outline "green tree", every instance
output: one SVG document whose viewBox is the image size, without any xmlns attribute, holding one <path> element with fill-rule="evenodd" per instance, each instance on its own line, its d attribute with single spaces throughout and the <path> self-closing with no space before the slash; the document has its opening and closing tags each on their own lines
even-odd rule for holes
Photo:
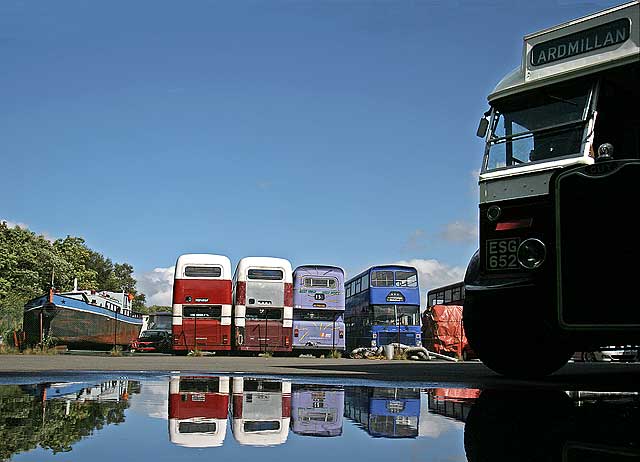
<svg viewBox="0 0 640 462">
<path fill-rule="evenodd" d="M 74 278 L 78 278 L 78 288 L 98 290 L 103 288 L 97 286 L 97 272 L 92 268 L 88 267 L 88 263 L 93 252 L 85 245 L 84 238 L 68 236 L 64 239 L 58 239 L 53 243 L 53 247 L 57 254 L 62 259 L 64 266 L 56 276 L 56 287 L 63 291 L 72 290 Z"/>
<path fill-rule="evenodd" d="M 0 220 L 0 334 L 21 325 L 23 304 L 28 300 L 46 293 L 53 284 L 57 290 L 68 291 L 73 288 L 74 278 L 78 278 L 78 289 L 105 290 L 119 292 L 124 290 L 134 295 L 133 306 L 135 310 L 143 310 L 146 302 L 145 295 L 137 293 L 133 266 L 127 263 L 115 263 L 98 252 L 87 247 L 83 238 L 71 236 L 52 242 L 41 235 L 20 227 L 9 227 L 6 222 Z"/>
</svg>

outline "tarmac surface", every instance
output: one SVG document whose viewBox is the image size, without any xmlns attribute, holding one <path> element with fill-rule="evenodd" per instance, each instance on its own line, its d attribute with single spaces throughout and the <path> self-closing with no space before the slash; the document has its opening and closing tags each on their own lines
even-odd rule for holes
<svg viewBox="0 0 640 462">
<path fill-rule="evenodd" d="M 301 357 L 244 357 L 212 356 L 190 357 L 153 354 L 140 354 L 113 357 L 105 353 L 79 354 L 35 355 L 0 355 L 0 378 L 9 376 L 36 377 L 40 374 L 74 372 L 167 372 L 273 376 L 300 376 L 419 383 L 424 386 L 445 384 L 460 387 L 504 389 L 522 388 L 576 390 L 635 391 L 640 390 L 640 363 L 577 362 L 568 364 L 557 372 L 543 379 L 529 380 L 510 379 L 496 374 L 478 361 L 456 362 L 434 360 L 428 361 L 349 359 L 332 359 Z"/>
</svg>

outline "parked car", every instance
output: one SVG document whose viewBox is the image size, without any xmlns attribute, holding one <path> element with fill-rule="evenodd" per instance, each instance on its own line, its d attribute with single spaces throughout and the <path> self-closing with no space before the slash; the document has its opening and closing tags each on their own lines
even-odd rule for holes
<svg viewBox="0 0 640 462">
<path fill-rule="evenodd" d="M 156 330 L 150 329 L 142 332 L 137 339 L 133 341 L 130 348 L 132 352 L 136 351 L 145 352 L 156 352 L 169 353 L 171 350 L 171 333 L 164 330 Z"/>
</svg>

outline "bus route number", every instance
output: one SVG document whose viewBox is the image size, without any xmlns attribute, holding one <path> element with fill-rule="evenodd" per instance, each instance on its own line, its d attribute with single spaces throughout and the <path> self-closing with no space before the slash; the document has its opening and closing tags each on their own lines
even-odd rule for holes
<svg viewBox="0 0 640 462">
<path fill-rule="evenodd" d="M 517 250 L 520 242 L 520 238 L 511 238 L 509 239 L 501 239 L 487 240 L 486 244 L 487 256 L 487 270 L 519 269 L 517 258 Z"/>
</svg>

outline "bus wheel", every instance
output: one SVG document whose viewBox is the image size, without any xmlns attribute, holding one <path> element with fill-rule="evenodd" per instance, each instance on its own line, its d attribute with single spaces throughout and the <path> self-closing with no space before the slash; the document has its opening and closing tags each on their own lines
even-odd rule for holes
<svg viewBox="0 0 640 462">
<path fill-rule="evenodd" d="M 463 312 L 463 320 L 465 332 L 471 347 L 481 361 L 488 367 L 498 373 L 509 377 L 525 379 L 544 377 L 556 371 L 565 365 L 573 355 L 573 351 L 562 343 L 560 339 L 550 333 L 550 329 L 545 326 L 543 322 L 537 323 L 527 320 L 517 319 L 513 314 L 501 316 L 493 311 L 489 317 L 486 313 L 478 312 L 478 308 L 468 297 L 465 301 Z"/>
</svg>

